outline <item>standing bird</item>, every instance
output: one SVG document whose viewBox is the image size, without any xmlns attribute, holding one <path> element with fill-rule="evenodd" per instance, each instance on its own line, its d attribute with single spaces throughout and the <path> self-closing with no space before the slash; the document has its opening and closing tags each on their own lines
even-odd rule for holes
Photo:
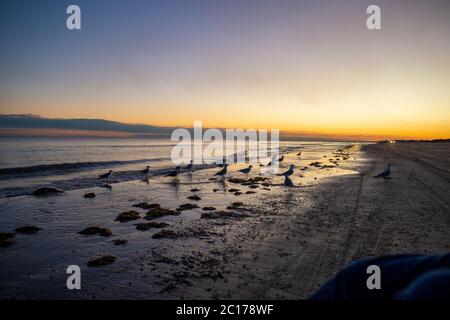
<svg viewBox="0 0 450 320">
<path fill-rule="evenodd" d="M 224 167 L 224 165 L 225 165 L 227 160 L 225 156 L 224 156 L 221 163 L 218 164 L 219 167 Z M 217 160 L 216 163 L 217 165 Z"/>
<path fill-rule="evenodd" d="M 300 157 L 302 152 L 300 150 L 297 154 L 298 157 Z"/>
<path fill-rule="evenodd" d="M 179 174 L 180 168 L 178 165 L 175 169 L 175 170 L 169 172 L 164 176 L 167 177 L 175 177 Z"/>
<path fill-rule="evenodd" d="M 249 165 L 249 167 L 242 169 L 241 169 L 238 171 L 244 174 L 249 174 L 252 168 L 252 165 Z"/>
<path fill-rule="evenodd" d="M 217 177 L 217 175 L 220 176 L 224 176 L 227 172 L 228 163 L 227 165 L 226 162 L 223 166 L 223 167 L 220 171 L 215 174 Z"/>
<path fill-rule="evenodd" d="M 271 161 L 267 164 L 267 166 L 271 166 L 272 164 L 273 163 L 277 161 L 281 163 L 284 159 L 284 156 L 282 156 L 279 158 L 277 159 L 279 160 L 275 159 L 275 156 L 273 156 Z"/>
<path fill-rule="evenodd" d="M 289 176 L 286 175 L 284 180 L 284 186 L 289 187 L 294 187 L 294 185 L 292 181 L 289 177 Z"/>
<path fill-rule="evenodd" d="M 288 170 L 283 173 L 277 175 L 281 176 L 285 176 L 285 178 L 291 176 L 294 172 L 295 165 L 293 164 L 291 164 Z"/>
<path fill-rule="evenodd" d="M 108 170 L 110 171 L 106 173 L 99 176 L 99 179 L 103 179 L 108 178 L 112 175 L 113 171 L 114 170 Z"/>
<path fill-rule="evenodd" d="M 145 174 L 148 174 L 150 170 L 150 166 L 147 165 L 146 169 L 142 170 L 141 172 Z"/>
<path fill-rule="evenodd" d="M 187 170 L 188 170 L 192 171 L 193 167 L 193 161 L 191 160 L 189 164 L 184 168 Z"/>
<path fill-rule="evenodd" d="M 378 178 L 383 177 L 381 178 L 386 178 L 390 177 L 391 173 L 391 166 L 393 166 L 389 163 L 388 163 L 385 170 L 377 175 L 375 176 L 374 177 L 374 178 Z"/>
</svg>

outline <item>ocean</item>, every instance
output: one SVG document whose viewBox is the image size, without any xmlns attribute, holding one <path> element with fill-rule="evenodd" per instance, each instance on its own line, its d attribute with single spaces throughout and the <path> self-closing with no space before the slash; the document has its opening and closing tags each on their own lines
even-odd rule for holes
<svg viewBox="0 0 450 320">
<path fill-rule="evenodd" d="M 142 179 L 141 172 L 147 165 L 151 166 L 149 176 L 161 175 L 174 168 L 170 155 L 175 143 L 169 140 L 106 138 L 0 138 L 0 197 L 9 197 L 30 194 L 37 188 L 51 186 L 65 190 L 69 190 L 99 186 L 103 183 L 97 176 L 110 170 L 114 170 L 114 178 L 112 182 L 120 182 Z M 327 152 L 344 143 L 334 142 L 315 142 L 285 141 L 280 143 L 280 153 L 304 149 L 308 151 Z"/>
</svg>

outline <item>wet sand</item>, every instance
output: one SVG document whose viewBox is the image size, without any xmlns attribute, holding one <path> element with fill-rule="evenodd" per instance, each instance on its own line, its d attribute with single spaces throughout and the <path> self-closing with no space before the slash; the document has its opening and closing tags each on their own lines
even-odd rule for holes
<svg viewBox="0 0 450 320">
<path fill-rule="evenodd" d="M 1 203 L 2 209 L 14 218 L 2 217 L 2 231 L 9 231 L 20 225 L 33 224 L 43 229 L 33 235 L 16 235 L 14 245 L 2 249 L 0 262 L 1 298 L 106 299 L 305 299 L 337 271 L 353 259 L 395 253 L 441 253 L 450 250 L 448 202 L 449 197 L 450 143 L 405 143 L 370 145 L 344 159 L 339 155 L 320 152 L 304 153 L 300 161 L 294 152 L 286 155 L 286 164 L 297 163 L 299 169 L 292 178 L 296 187 L 288 188 L 281 185 L 283 178 L 274 176 L 251 185 L 233 182 L 229 178 L 250 178 L 234 173 L 224 180 L 209 180 L 217 168 L 202 170 L 193 174 L 183 174 L 175 187 L 164 177 L 150 179 L 149 185 L 141 181 L 114 184 L 112 190 L 95 188 L 69 191 L 65 195 L 39 199 L 28 196 L 6 200 Z M 143 218 L 146 212 L 131 205 L 142 202 L 155 203 L 172 210 L 183 204 L 194 203 L 200 207 L 183 211 L 178 215 L 168 215 L 151 221 L 169 224 L 165 229 L 173 232 L 162 238 L 153 238 L 162 229 L 136 230 L 135 224 L 152 222 L 142 219 L 122 223 L 114 220 L 122 211 L 136 210 Z M 70 263 L 82 266 L 82 291 L 67 291 L 65 269 Z M 80 235 L 79 231 L 94 224 L 112 230 L 112 236 Z M 112 264 L 94 268 L 85 266 L 88 261 L 102 255 L 111 255 L 117 258 Z M 383 169 L 387 161 L 393 164 L 392 179 L 373 179 L 374 175 Z M 319 161 L 328 166 L 330 158 L 339 159 L 337 167 L 323 169 L 309 164 Z M 95 192 L 97 196 L 91 200 L 82 197 L 88 192 Z M 129 241 L 123 245 L 114 245 L 112 241 L 122 239 Z M 188 200 L 191 195 L 198 195 L 201 200 Z M 240 189 L 243 194 L 237 194 L 231 189 Z M 212 206 L 217 210 L 202 210 Z M 230 206 L 233 202 L 243 202 L 238 205 Z"/>
<path fill-rule="evenodd" d="M 220 264 L 226 277 L 218 281 L 207 279 L 196 282 L 194 286 L 181 288 L 179 293 L 188 298 L 251 299 L 305 299 L 342 267 L 354 259 L 380 255 L 410 253 L 447 253 L 450 249 L 450 212 L 449 208 L 450 190 L 450 143 L 397 143 L 365 146 L 360 163 L 347 164 L 357 166 L 359 174 L 332 178 L 326 183 L 314 187 L 291 191 L 267 203 L 267 213 L 261 219 L 260 227 L 253 229 L 239 240 L 239 254 L 230 261 Z M 394 165 L 391 179 L 373 179 L 374 174 L 381 172 L 388 161 Z"/>
</svg>

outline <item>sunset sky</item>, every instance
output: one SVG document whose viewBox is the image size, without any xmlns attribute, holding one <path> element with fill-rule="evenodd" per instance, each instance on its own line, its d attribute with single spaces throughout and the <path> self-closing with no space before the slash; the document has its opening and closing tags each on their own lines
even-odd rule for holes
<svg viewBox="0 0 450 320">
<path fill-rule="evenodd" d="M 194 120 L 202 120 L 206 127 L 236 128 L 277 128 L 285 132 L 304 133 L 314 135 L 399 138 L 450 138 L 450 1 L 396 0 L 346 1 L 220 0 L 102 1 L 98 0 L 44 1 L 5 0 L 0 2 L 0 113 L 7 114 L 31 113 L 51 118 L 94 118 L 166 126 L 192 126 Z M 82 12 L 82 31 L 66 30 L 66 9 L 69 4 L 79 4 Z M 366 28 L 366 9 L 369 4 L 378 4 L 381 8 L 382 30 L 370 31 Z"/>
</svg>

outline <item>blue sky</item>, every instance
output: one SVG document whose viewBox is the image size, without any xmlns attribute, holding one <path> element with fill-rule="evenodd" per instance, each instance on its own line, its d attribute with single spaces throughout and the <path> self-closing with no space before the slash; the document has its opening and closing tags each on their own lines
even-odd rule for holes
<svg viewBox="0 0 450 320">
<path fill-rule="evenodd" d="M 360 1 L 352 0 L 320 1 L 231 0 L 129 1 L 37 1 L 5 0 L 0 3 L 0 21 L 2 49 L 0 53 L 0 113 L 33 113 L 48 117 L 67 117 L 103 118 L 122 122 L 177 126 L 189 126 L 195 120 L 203 120 L 208 127 L 238 127 L 277 128 L 289 131 L 343 135 L 370 135 L 442 137 L 449 134 L 449 63 L 450 1 Z M 365 9 L 372 3 L 379 4 L 382 10 L 382 31 L 367 31 Z M 82 11 L 82 31 L 66 30 L 66 9 L 69 4 L 78 4 Z"/>
</svg>

